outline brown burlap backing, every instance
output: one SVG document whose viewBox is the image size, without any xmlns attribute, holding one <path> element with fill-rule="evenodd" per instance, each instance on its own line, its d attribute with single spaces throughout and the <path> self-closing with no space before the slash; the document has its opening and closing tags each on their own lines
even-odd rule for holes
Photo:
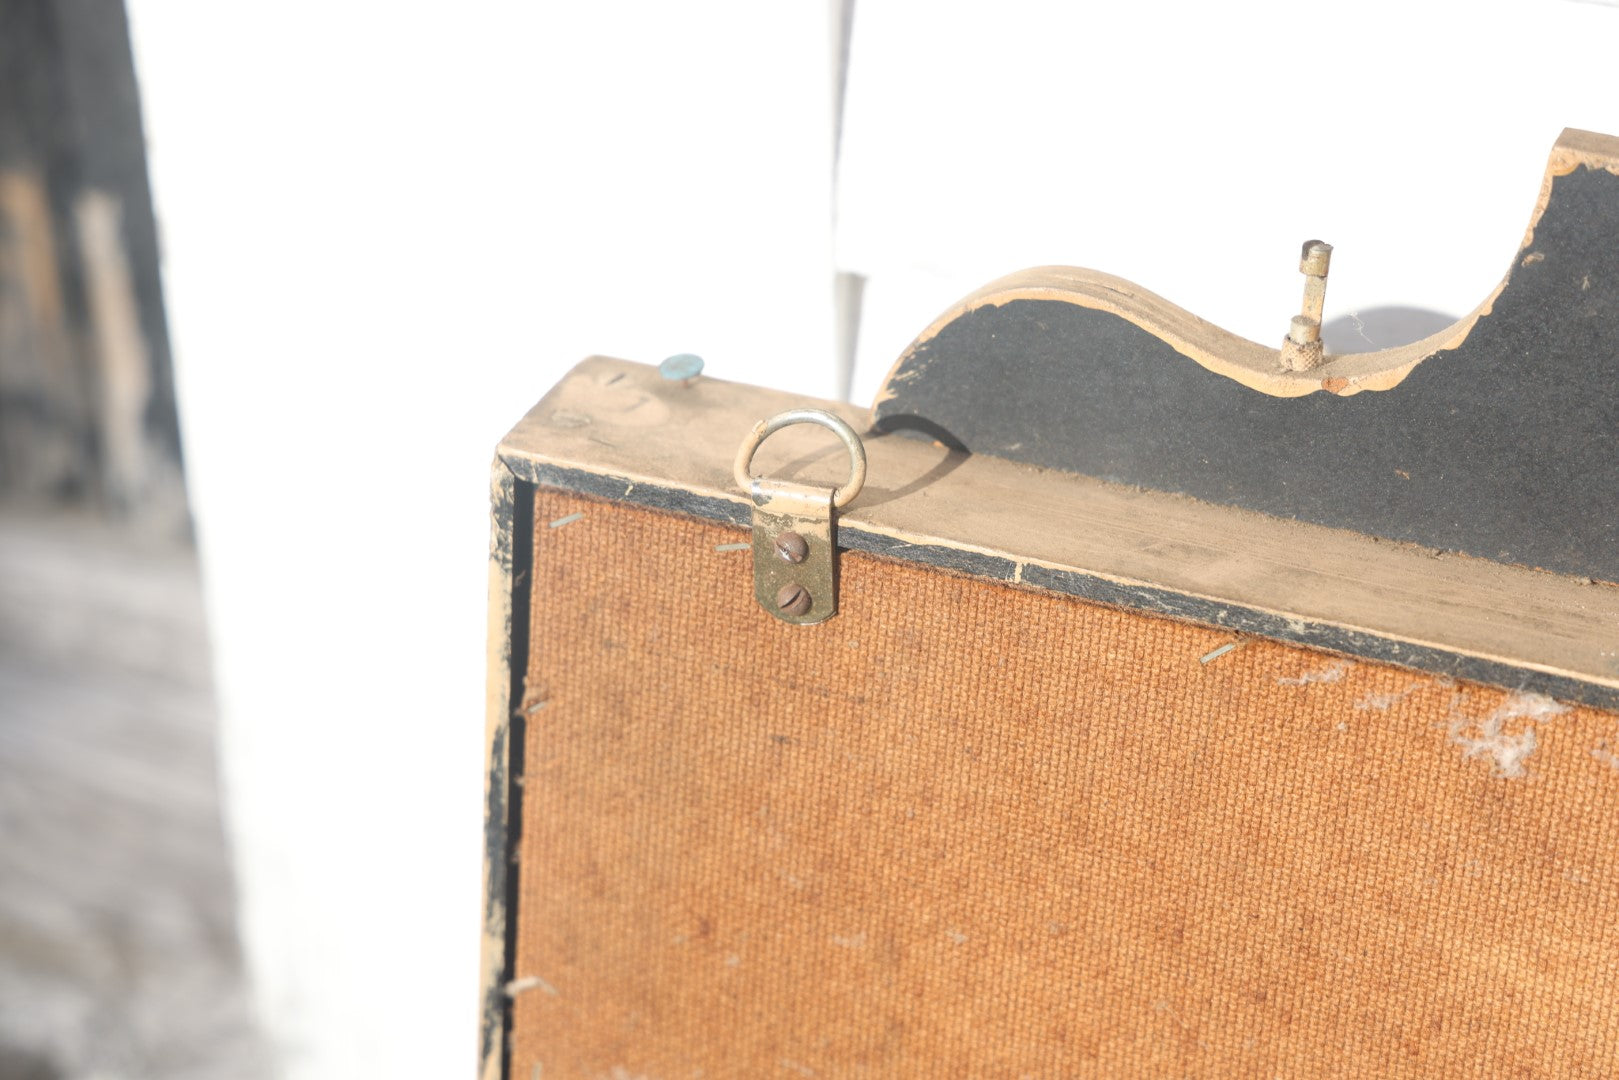
<svg viewBox="0 0 1619 1080">
<path fill-rule="evenodd" d="M 816 629 L 781 625 L 753 604 L 748 551 L 715 552 L 745 534 L 683 519 L 541 491 L 537 501 L 511 1075 L 513 1079 L 942 1076 L 1607 1076 L 1619 1073 L 1619 843 L 1619 716 L 1257 640 L 1200 663 L 1232 635 L 855 555 L 842 558 L 841 615 Z"/>
</svg>

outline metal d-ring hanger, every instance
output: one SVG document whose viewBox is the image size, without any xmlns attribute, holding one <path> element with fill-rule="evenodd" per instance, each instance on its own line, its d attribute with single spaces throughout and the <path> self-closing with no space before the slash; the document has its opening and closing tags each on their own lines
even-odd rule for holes
<svg viewBox="0 0 1619 1080">
<path fill-rule="evenodd" d="M 849 479 L 832 493 L 832 506 L 837 509 L 844 508 L 857 497 L 864 485 L 867 469 L 867 457 L 861 438 L 846 421 L 824 410 L 802 408 L 785 411 L 756 424 L 740 446 L 734 465 L 734 476 L 739 487 L 757 498 L 760 478 L 752 477 L 750 471 L 753 457 L 766 438 L 785 427 L 797 424 L 812 424 L 826 428 L 838 436 L 849 452 L 851 463 Z"/>
<path fill-rule="evenodd" d="M 760 606 L 780 621 L 809 626 L 831 617 L 837 609 L 836 513 L 854 500 L 863 488 L 867 470 L 866 452 L 860 438 L 847 422 L 821 409 L 790 409 L 756 424 L 742 442 L 735 459 L 734 474 L 737 485 L 750 496 L 753 507 L 754 594 Z M 751 464 L 756 451 L 771 434 L 787 426 L 804 423 L 824 427 L 836 434 L 850 453 L 849 480 L 836 489 L 752 477 Z"/>
</svg>

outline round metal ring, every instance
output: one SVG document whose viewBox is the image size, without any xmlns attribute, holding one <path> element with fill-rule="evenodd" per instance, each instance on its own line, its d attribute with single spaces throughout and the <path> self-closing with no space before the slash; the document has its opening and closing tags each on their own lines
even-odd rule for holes
<svg viewBox="0 0 1619 1080">
<path fill-rule="evenodd" d="M 864 485 L 867 468 L 866 454 L 860 438 L 848 423 L 828 412 L 814 409 L 793 409 L 781 413 L 755 425 L 740 447 L 734 464 L 734 474 L 737 484 L 745 491 L 752 492 L 754 480 L 750 473 L 752 459 L 758 448 L 768 436 L 785 427 L 802 423 L 825 427 L 839 437 L 849 452 L 851 463 L 850 477 L 844 485 L 834 490 L 832 496 L 832 506 L 841 509 L 853 501 Z"/>
</svg>

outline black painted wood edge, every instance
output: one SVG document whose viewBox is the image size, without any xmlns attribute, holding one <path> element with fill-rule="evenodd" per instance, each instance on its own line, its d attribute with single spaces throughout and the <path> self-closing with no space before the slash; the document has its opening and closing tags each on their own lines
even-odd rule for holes
<svg viewBox="0 0 1619 1080">
<path fill-rule="evenodd" d="M 1046 591 L 1119 608 L 1309 647 L 1449 678 L 1461 679 L 1619 710 L 1619 689 L 1443 648 L 1415 643 L 1339 624 L 1290 616 L 1147 584 L 1129 584 L 1080 570 L 1049 567 L 1008 557 L 908 541 L 864 529 L 855 521 L 839 522 L 839 548 L 958 573 L 1004 585 Z M 751 512 L 743 496 L 724 497 L 556 464 L 515 454 L 502 458 L 523 482 L 594 498 L 688 516 L 744 529 L 751 527 Z"/>
<path fill-rule="evenodd" d="M 492 627 L 490 663 L 498 668 L 491 677 L 505 676 L 505 691 L 490 722 L 485 782 L 483 927 L 487 965 L 482 975 L 479 1028 L 480 1078 L 509 1077 L 512 1003 L 506 989 L 515 976 L 517 891 L 516 854 L 521 837 L 522 781 L 527 720 L 521 709 L 526 673 L 516 658 L 527 656 L 531 580 L 533 484 L 520 480 L 498 456 L 491 469 L 491 569 L 502 576 L 510 605 L 503 627 Z M 487 955 L 491 941 L 498 941 L 499 961 L 489 965 Z"/>
</svg>

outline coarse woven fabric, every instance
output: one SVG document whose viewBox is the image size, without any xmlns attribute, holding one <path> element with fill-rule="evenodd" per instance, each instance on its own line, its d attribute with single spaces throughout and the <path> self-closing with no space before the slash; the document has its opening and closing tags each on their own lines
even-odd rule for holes
<svg viewBox="0 0 1619 1080">
<path fill-rule="evenodd" d="M 1261 640 L 1202 661 L 1231 634 L 859 555 L 842 556 L 840 615 L 816 628 L 782 625 L 753 603 L 749 551 L 716 551 L 745 533 L 674 516 L 541 490 L 537 497 L 524 766 L 510 1076 L 532 1078 L 1247 1076 L 1608 1076 L 1619 1074 L 1619 871 L 1619 716 Z"/>
</svg>

